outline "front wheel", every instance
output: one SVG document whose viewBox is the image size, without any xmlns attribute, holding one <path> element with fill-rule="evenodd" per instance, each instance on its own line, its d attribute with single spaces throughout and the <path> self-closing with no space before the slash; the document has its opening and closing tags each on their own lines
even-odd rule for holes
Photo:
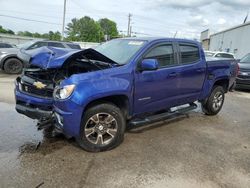
<svg viewBox="0 0 250 188">
<path fill-rule="evenodd" d="M 207 115 L 215 115 L 219 113 L 224 103 L 225 93 L 224 88 L 221 86 L 215 86 L 212 91 L 210 95 L 206 101 L 204 102 L 202 102 L 202 111 Z"/>
<path fill-rule="evenodd" d="M 10 58 L 6 60 L 4 64 L 4 71 L 9 74 L 17 74 L 21 73 L 23 68 L 23 64 L 19 59 L 15 58 Z"/>
<path fill-rule="evenodd" d="M 103 103 L 105 104 L 100 104 L 87 109 L 82 120 L 80 133 L 77 141 L 81 148 L 87 151 L 94 152 L 104 151 L 112 149 L 119 145 L 123 140 L 125 128 L 125 120 L 123 114 L 120 109 L 116 106 L 108 103 Z"/>
</svg>

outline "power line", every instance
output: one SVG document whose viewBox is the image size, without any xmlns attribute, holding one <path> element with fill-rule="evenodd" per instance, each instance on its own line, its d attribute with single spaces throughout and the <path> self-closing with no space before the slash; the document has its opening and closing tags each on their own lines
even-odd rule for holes
<svg viewBox="0 0 250 188">
<path fill-rule="evenodd" d="M 0 17 L 4 17 L 16 19 L 20 20 L 31 21 L 32 22 L 43 23 L 57 25 L 61 25 L 63 24 L 59 24 L 54 22 L 50 22 L 38 20 L 24 18 L 18 17 L 13 16 L 5 15 L 0 14 Z"/>
<path fill-rule="evenodd" d="M 151 34 L 139 32 L 132 32 L 130 33 L 137 34 L 148 36 L 154 36 Z M 127 33 L 127 31 L 125 30 L 119 30 L 119 32 L 123 33 Z"/>
<path fill-rule="evenodd" d="M 10 13 L 21 14 L 23 16 L 31 16 L 29 17 L 33 16 L 32 17 L 36 16 L 41 17 L 45 18 L 44 17 L 52 19 L 58 19 L 56 20 L 60 19 L 60 21 L 62 17 L 60 16 L 51 15 L 50 17 L 46 11 L 46 15 L 42 14 L 38 14 L 33 12 L 21 11 L 5 10 L 1 10 L 0 8 L 0 12 L 5 12 Z"/>
</svg>

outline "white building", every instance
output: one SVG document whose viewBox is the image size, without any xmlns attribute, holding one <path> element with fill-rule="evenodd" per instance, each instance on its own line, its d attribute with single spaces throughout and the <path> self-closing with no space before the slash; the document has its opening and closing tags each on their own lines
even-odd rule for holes
<svg viewBox="0 0 250 188">
<path fill-rule="evenodd" d="M 200 39 L 200 40 L 202 43 L 203 49 L 207 51 L 208 49 L 209 51 L 210 40 L 209 36 L 210 38 L 210 32 L 208 28 L 207 30 L 201 32 Z"/>
<path fill-rule="evenodd" d="M 235 54 L 236 59 L 237 58 L 241 58 L 248 53 L 250 53 L 250 22 L 247 22 L 243 24 L 226 30 L 210 35 L 209 50 L 212 51 L 220 51 L 229 52 Z"/>
</svg>

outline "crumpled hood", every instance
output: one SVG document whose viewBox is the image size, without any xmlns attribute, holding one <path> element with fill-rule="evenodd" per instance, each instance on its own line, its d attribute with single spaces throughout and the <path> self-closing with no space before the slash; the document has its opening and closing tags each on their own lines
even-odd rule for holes
<svg viewBox="0 0 250 188">
<path fill-rule="evenodd" d="M 95 50 L 90 48 L 88 49 L 83 50 L 67 49 L 60 48 L 46 47 L 43 47 L 32 50 L 23 50 L 23 49 L 18 53 L 18 57 L 23 60 L 26 64 L 30 65 L 34 65 L 44 69 L 57 68 L 59 68 L 63 66 L 63 65 L 69 58 L 81 55 L 89 59 L 114 63 L 113 61 Z"/>
</svg>

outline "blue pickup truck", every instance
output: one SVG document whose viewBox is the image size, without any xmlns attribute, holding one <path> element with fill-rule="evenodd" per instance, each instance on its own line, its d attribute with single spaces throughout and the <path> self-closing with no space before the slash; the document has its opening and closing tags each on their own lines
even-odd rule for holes
<svg viewBox="0 0 250 188">
<path fill-rule="evenodd" d="M 53 120 L 54 130 L 62 133 L 68 137 L 74 137 L 80 146 L 85 150 L 94 152 L 108 150 L 117 146 L 123 141 L 124 133 L 127 127 L 135 127 L 149 123 L 163 120 L 176 113 L 184 112 L 195 109 L 197 105 L 196 101 L 200 102 L 204 113 L 208 115 L 216 115 L 222 108 L 224 101 L 224 94 L 228 92 L 233 85 L 237 74 L 237 63 L 233 60 L 220 60 L 206 61 L 204 53 L 200 43 L 191 40 L 163 38 L 127 38 L 123 39 L 116 39 L 102 44 L 94 49 L 72 50 L 44 47 L 18 55 L 27 64 L 21 76 L 16 79 L 15 95 L 16 99 L 16 109 L 19 113 L 44 122 Z"/>
</svg>

